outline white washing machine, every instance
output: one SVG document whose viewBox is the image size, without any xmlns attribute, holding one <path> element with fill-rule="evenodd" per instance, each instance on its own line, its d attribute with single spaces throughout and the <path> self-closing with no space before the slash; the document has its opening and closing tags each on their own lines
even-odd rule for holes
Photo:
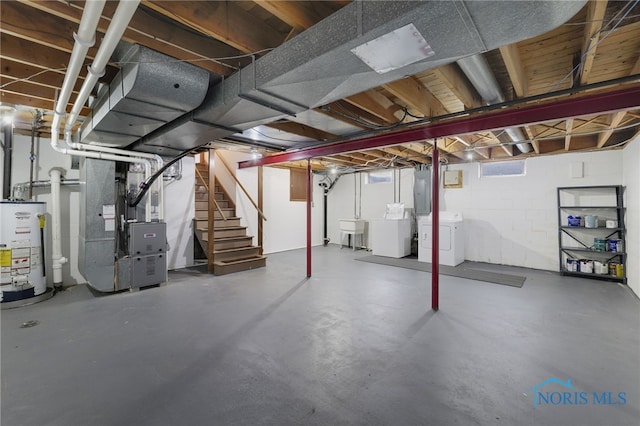
<svg viewBox="0 0 640 426">
<path fill-rule="evenodd" d="M 406 217 L 401 219 L 375 219 L 370 222 L 371 226 L 371 242 L 372 254 L 375 255 L 397 258 L 401 258 L 411 254 L 411 220 Z"/>
<path fill-rule="evenodd" d="M 464 223 L 462 213 L 454 212 L 441 211 L 439 215 L 440 222 L 439 231 L 439 261 L 440 265 L 456 266 L 463 262 L 465 258 L 465 246 Z M 431 262 L 432 258 L 432 224 L 431 215 L 420 217 L 418 223 L 419 233 L 418 260 L 424 262 Z"/>
</svg>

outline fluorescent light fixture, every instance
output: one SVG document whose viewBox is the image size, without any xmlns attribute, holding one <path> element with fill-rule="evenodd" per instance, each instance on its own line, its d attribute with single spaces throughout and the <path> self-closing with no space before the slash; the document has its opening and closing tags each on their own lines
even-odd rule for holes
<svg viewBox="0 0 640 426">
<path fill-rule="evenodd" d="M 354 48 L 350 50 L 377 73 L 382 74 L 422 60 L 434 55 L 435 53 L 419 31 L 412 23 L 400 28 L 379 37 Z"/>
</svg>

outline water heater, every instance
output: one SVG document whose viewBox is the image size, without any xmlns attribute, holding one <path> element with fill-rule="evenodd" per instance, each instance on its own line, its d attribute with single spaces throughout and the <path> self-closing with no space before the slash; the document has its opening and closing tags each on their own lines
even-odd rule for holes
<svg viewBox="0 0 640 426">
<path fill-rule="evenodd" d="M 46 289 L 44 266 L 44 228 L 45 202 L 24 202 L 0 201 L 0 302 L 5 303 L 29 298 L 45 293 Z"/>
</svg>

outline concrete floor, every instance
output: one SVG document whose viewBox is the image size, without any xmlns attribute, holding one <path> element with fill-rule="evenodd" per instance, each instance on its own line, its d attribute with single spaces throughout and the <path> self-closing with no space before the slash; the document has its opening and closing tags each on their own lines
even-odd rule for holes
<svg viewBox="0 0 640 426">
<path fill-rule="evenodd" d="M 136 292 L 96 297 L 84 286 L 77 286 L 37 305 L 2 311 L 1 360 L 1 425 L 348 425 L 637 425 L 640 417 L 640 302 L 626 287 L 609 282 L 562 277 L 555 273 L 489 265 L 473 266 L 527 276 L 523 289 L 444 276 L 441 280 L 440 312 L 430 311 L 430 276 L 423 272 L 353 261 L 368 253 L 332 247 L 314 248 L 314 277 L 305 281 L 305 251 L 299 250 L 270 255 L 267 268 L 217 278 L 188 272 L 172 273 L 169 285 Z M 589 400 L 581 405 L 533 405 L 533 387 L 552 377 L 571 382 L 574 392 L 585 392 Z M 618 392 L 622 392 L 627 404 L 593 404 L 591 393 L 613 392 L 609 402 L 620 402 Z M 548 392 L 567 391 L 561 385 L 551 384 L 542 389 Z M 33 319 L 40 323 L 32 328 L 21 328 L 22 324 Z"/>
</svg>

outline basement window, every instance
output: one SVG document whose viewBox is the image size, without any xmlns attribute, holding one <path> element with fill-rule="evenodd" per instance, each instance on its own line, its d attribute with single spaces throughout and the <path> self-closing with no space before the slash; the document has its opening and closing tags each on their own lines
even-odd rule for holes
<svg viewBox="0 0 640 426">
<path fill-rule="evenodd" d="M 510 176 L 525 176 L 525 160 L 514 160 L 512 161 L 507 161 L 484 163 L 480 163 L 480 176 L 483 177 Z"/>
<path fill-rule="evenodd" d="M 393 183 L 393 170 L 381 170 L 379 171 L 375 171 L 369 172 L 365 174 L 365 184 L 370 184 Z"/>
</svg>

